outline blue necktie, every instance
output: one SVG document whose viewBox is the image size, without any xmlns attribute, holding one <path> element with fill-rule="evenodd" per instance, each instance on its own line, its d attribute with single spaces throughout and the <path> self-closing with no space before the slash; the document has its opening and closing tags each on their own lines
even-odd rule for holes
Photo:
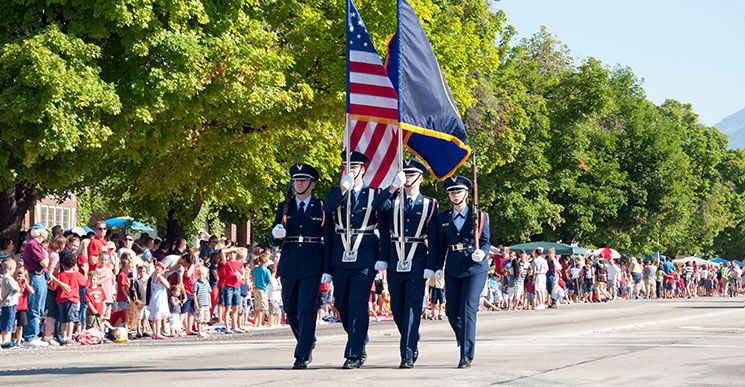
<svg viewBox="0 0 745 387">
<path fill-rule="evenodd" d="M 300 202 L 299 209 L 298 208 L 298 213 L 299 217 L 302 217 L 304 214 L 305 206 L 305 202 Z"/>
</svg>

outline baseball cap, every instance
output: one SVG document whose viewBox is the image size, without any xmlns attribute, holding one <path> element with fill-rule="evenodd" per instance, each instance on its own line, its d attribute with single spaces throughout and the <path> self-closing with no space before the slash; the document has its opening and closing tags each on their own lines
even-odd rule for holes
<svg viewBox="0 0 745 387">
<path fill-rule="evenodd" d="M 48 230 L 48 228 L 45 223 L 41 222 L 36 222 L 38 223 L 33 224 L 31 228 L 32 229 L 43 229 Z"/>
</svg>

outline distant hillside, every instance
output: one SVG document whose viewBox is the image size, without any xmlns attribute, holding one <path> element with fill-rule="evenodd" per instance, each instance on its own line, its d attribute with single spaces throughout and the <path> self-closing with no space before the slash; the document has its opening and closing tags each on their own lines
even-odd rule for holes
<svg viewBox="0 0 745 387">
<path fill-rule="evenodd" d="M 730 115 L 714 125 L 721 132 L 730 136 L 729 143 L 729 148 L 734 149 L 738 148 L 740 149 L 745 148 L 745 107 L 743 109 Z"/>
</svg>

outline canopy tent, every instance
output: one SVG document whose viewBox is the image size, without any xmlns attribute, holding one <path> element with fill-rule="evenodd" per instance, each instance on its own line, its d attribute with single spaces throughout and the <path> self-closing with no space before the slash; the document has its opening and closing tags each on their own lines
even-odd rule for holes
<svg viewBox="0 0 745 387">
<path fill-rule="evenodd" d="M 709 261 L 712 262 L 720 264 L 727 264 L 730 262 L 726 260 L 721 258 L 715 258 Z"/>
<path fill-rule="evenodd" d="M 560 255 L 567 255 L 586 254 L 587 250 L 581 247 L 575 246 L 557 242 L 540 241 L 538 242 L 531 242 L 509 246 L 510 250 L 516 251 L 523 250 L 530 252 L 539 248 L 543 248 L 544 252 L 547 252 L 549 248 L 554 248 L 556 253 Z"/>
<path fill-rule="evenodd" d="M 621 258 L 621 254 L 617 251 L 613 249 L 609 248 L 605 247 L 607 248 L 602 248 L 597 250 L 592 253 L 592 255 L 596 255 L 601 256 L 607 259 L 617 259 Z"/>
<path fill-rule="evenodd" d="M 738 260 L 734 260 L 736 261 L 732 261 L 736 264 L 740 267 L 741 267 L 745 266 L 745 262 L 743 262 Z"/>
<path fill-rule="evenodd" d="M 688 256 L 690 257 L 681 258 L 672 260 L 673 263 L 678 264 L 687 264 L 689 261 L 698 265 L 709 265 L 720 266 L 720 264 L 712 261 L 706 260 L 698 257 L 692 256 Z"/>
<path fill-rule="evenodd" d="M 142 222 L 137 221 L 130 217 L 118 217 L 114 218 L 111 218 L 104 221 L 108 227 L 117 227 L 124 228 L 141 231 L 154 231 L 153 227 Z"/>
</svg>

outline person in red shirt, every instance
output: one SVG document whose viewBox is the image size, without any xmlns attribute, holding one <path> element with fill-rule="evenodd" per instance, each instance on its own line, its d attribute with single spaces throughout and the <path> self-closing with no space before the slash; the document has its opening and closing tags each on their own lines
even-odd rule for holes
<svg viewBox="0 0 745 387">
<path fill-rule="evenodd" d="M 103 328 L 102 321 L 102 317 L 104 313 L 104 301 L 105 297 L 103 289 L 99 285 L 99 274 L 95 271 L 91 271 L 88 277 L 91 287 L 86 290 L 85 297 L 85 303 L 87 304 L 86 317 L 86 329 L 96 328 L 101 329 Z"/>
<path fill-rule="evenodd" d="M 132 261 L 125 261 L 120 272 L 117 276 L 116 284 L 117 290 L 116 300 L 117 302 L 117 309 L 123 309 L 131 302 L 130 293 L 130 281 L 129 274 L 133 267 Z"/>
<path fill-rule="evenodd" d="M 238 308 L 240 305 L 240 288 L 241 282 L 245 276 L 243 262 L 245 259 L 246 250 L 237 248 L 227 248 L 221 250 L 220 254 L 225 260 L 223 265 L 221 265 L 219 274 L 220 280 L 224 280 L 223 295 L 223 299 L 225 307 L 225 312 L 224 319 L 226 328 L 224 333 L 245 333 L 239 328 L 238 315 Z M 233 330 L 230 329 L 230 321 L 232 321 Z M 233 320 L 228 320 L 230 316 Z"/>
<path fill-rule="evenodd" d="M 28 295 L 33 294 L 34 290 L 29 284 L 28 272 L 23 267 L 16 269 L 15 277 L 16 281 L 19 285 L 21 292 L 18 300 L 16 318 L 17 327 L 16 332 L 16 345 L 19 346 L 23 343 L 23 328 L 27 321 L 27 316 L 26 314 L 28 309 L 27 304 Z"/>
<path fill-rule="evenodd" d="M 103 221 L 99 221 L 95 223 L 94 230 L 97 234 L 91 241 L 88 245 L 87 249 L 87 253 L 89 258 L 92 256 L 98 257 L 102 251 L 108 251 L 108 245 L 104 238 L 105 238 L 107 231 L 107 224 Z"/>
<path fill-rule="evenodd" d="M 61 330 L 64 344 L 73 344 L 72 337 L 72 333 L 75 323 L 79 320 L 80 300 L 79 290 L 81 286 L 88 287 L 88 280 L 75 270 L 76 262 L 76 256 L 69 254 L 62 257 L 62 266 L 65 271 L 58 274 L 57 279 L 68 286 L 70 288 L 69 292 L 53 282 L 49 285 L 54 289 L 59 289 L 56 300 L 58 304 L 58 319 L 62 325 Z"/>
</svg>

